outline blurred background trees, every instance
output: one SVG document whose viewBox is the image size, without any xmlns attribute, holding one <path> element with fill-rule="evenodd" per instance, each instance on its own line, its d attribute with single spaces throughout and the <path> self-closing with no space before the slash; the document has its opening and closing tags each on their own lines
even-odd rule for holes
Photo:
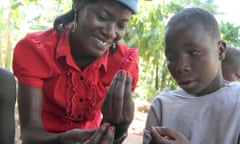
<svg viewBox="0 0 240 144">
<path fill-rule="evenodd" d="M 216 15 L 220 14 L 218 11 L 218 6 L 214 4 L 214 0 L 171 0 L 170 2 L 166 0 L 140 0 L 139 13 L 133 16 L 130 22 L 125 36 L 122 42 L 127 44 L 132 47 L 137 47 L 139 50 L 139 57 L 140 75 L 137 89 L 134 94 L 134 97 L 150 101 L 159 91 L 166 87 L 169 87 L 173 89 L 177 87 L 167 70 L 164 55 L 164 45 L 163 38 L 165 30 L 165 26 L 168 20 L 173 14 L 186 7 L 190 7 L 195 6 L 204 8 Z M 0 66 L 5 68 L 11 70 L 12 56 L 13 49 L 17 41 L 30 32 L 51 28 L 55 17 L 71 9 L 71 0 L 0 0 Z M 237 47 L 240 47 L 240 27 L 228 21 L 219 21 L 219 24 L 223 39 L 230 45 Z"/>
</svg>

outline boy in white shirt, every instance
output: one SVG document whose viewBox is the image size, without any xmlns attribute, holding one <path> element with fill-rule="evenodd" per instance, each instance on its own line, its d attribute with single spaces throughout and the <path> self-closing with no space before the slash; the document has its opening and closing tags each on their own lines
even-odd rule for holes
<svg viewBox="0 0 240 144">
<path fill-rule="evenodd" d="M 217 22 L 213 15 L 205 10 L 198 8 L 187 8 L 174 15 L 170 20 L 167 25 L 165 36 L 165 53 L 169 71 L 180 88 L 172 91 L 167 89 L 158 94 L 152 103 L 148 116 L 144 133 L 143 143 L 146 144 L 230 144 L 238 144 L 240 133 L 240 83 L 229 83 L 223 79 L 221 64 L 226 54 L 226 44 L 221 40 Z"/>
</svg>

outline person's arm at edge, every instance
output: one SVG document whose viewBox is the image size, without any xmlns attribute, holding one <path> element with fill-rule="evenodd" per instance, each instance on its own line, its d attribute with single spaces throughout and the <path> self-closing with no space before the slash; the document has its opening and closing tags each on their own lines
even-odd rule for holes
<svg viewBox="0 0 240 144">
<path fill-rule="evenodd" d="M 27 144 L 32 144 L 30 143 L 38 144 L 57 143 L 55 144 L 60 143 L 59 134 L 50 133 L 44 130 L 42 124 L 41 112 L 42 106 L 42 97 L 43 99 L 42 89 L 28 86 L 19 82 L 18 101 L 19 113 L 20 119 L 21 133 L 21 137 L 24 143 Z"/>
<path fill-rule="evenodd" d="M 9 72 L 1 68 L 0 69 L 0 93 L 0 129 L 0 143 L 6 143 L 10 144 L 11 142 L 12 144 L 14 143 L 15 131 L 15 119 L 14 114 L 16 98 L 16 82 L 14 76 Z"/>
<path fill-rule="evenodd" d="M 240 144 L 240 136 L 239 134 L 238 143 L 239 144 Z"/>
</svg>

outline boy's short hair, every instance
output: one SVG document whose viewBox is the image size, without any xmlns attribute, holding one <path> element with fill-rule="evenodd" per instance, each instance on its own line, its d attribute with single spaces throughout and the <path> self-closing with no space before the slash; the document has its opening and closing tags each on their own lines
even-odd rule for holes
<svg viewBox="0 0 240 144">
<path fill-rule="evenodd" d="M 223 65 L 227 63 L 234 63 L 237 57 L 238 58 L 240 55 L 240 49 L 234 48 L 236 47 L 228 46 L 227 45 L 227 50 L 226 55 L 222 63 Z"/>
<path fill-rule="evenodd" d="M 216 19 L 213 15 L 206 10 L 205 10 L 201 8 L 185 8 L 173 16 L 167 24 L 167 27 L 171 27 L 178 24 L 179 22 L 183 21 L 196 20 L 202 23 L 203 25 L 209 33 L 212 38 L 218 40 L 220 40 L 220 33 L 217 20 Z"/>
</svg>

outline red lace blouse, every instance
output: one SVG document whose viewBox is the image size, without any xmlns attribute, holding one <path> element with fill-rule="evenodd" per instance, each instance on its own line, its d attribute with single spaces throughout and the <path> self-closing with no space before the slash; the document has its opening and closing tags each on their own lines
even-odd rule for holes
<svg viewBox="0 0 240 144">
<path fill-rule="evenodd" d="M 131 72 L 133 79 L 132 89 L 135 89 L 138 78 L 138 52 L 136 48 L 128 48 L 126 45 L 118 44 L 118 50 L 113 56 L 109 56 L 109 51 L 92 63 L 82 71 L 78 68 L 70 54 L 69 33 L 57 33 L 54 29 L 29 34 L 17 43 L 14 51 L 13 66 L 14 73 L 20 82 L 33 87 L 39 87 L 43 89 L 44 99 L 43 97 L 42 115 L 43 125 L 46 130 L 52 132 L 60 132 L 75 128 L 89 129 L 98 127 L 101 121 L 101 106 L 108 87 L 110 84 L 113 77 L 117 70 L 124 69 Z"/>
</svg>

